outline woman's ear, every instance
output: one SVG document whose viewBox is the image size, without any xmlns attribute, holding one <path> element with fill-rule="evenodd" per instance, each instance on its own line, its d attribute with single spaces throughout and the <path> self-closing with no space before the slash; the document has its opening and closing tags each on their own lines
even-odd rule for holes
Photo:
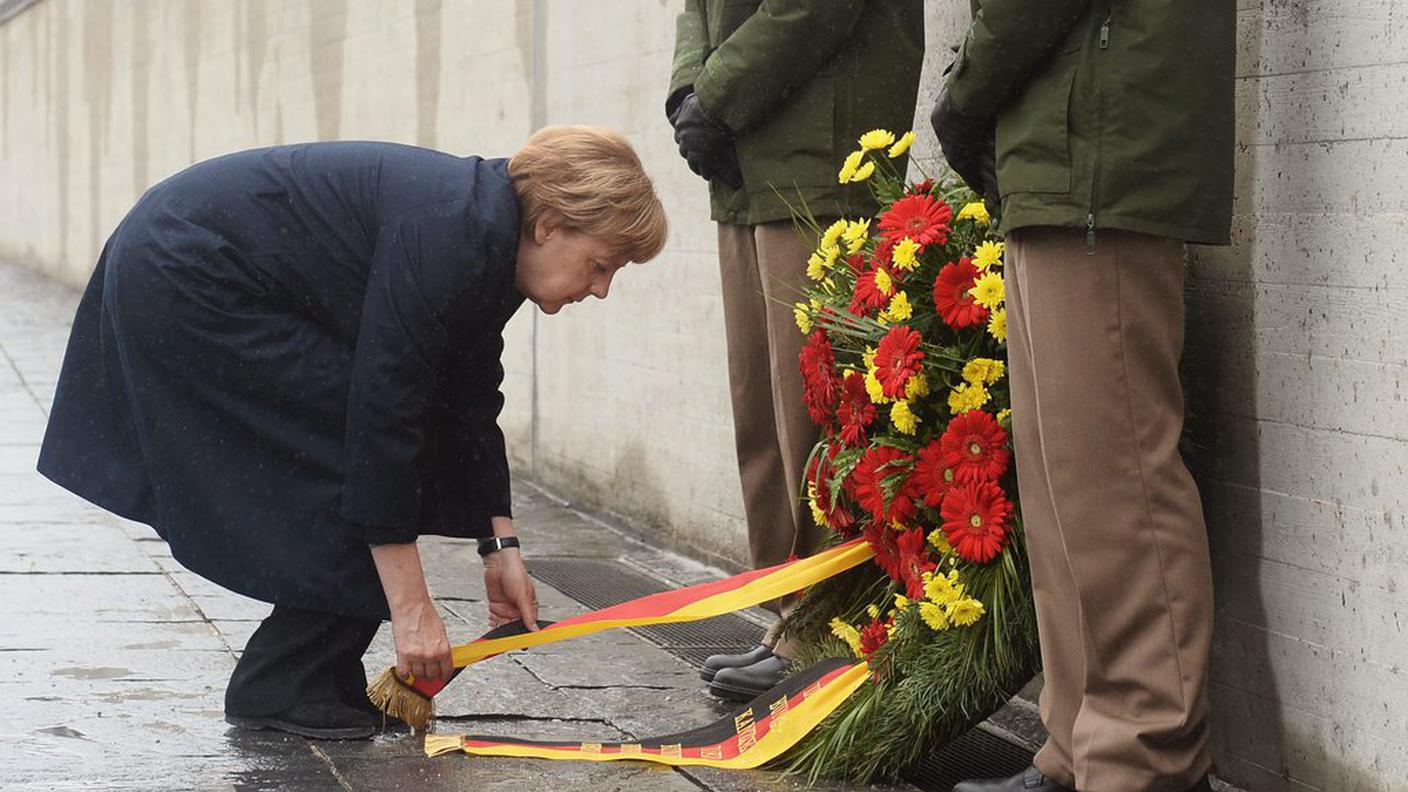
<svg viewBox="0 0 1408 792">
<path fill-rule="evenodd" d="M 543 244 L 558 230 L 559 224 L 556 217 L 545 211 L 534 223 L 534 241 L 539 245 Z"/>
</svg>

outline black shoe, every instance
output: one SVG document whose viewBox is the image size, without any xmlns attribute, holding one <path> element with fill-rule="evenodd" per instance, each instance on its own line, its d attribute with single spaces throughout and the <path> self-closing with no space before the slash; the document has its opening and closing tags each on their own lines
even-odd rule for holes
<svg viewBox="0 0 1408 792">
<path fill-rule="evenodd" d="M 712 682 L 718 671 L 724 668 L 736 668 L 750 665 L 773 655 L 772 648 L 761 644 L 746 652 L 738 654 L 718 654 L 707 657 L 704 662 L 699 675 L 703 681 Z"/>
<path fill-rule="evenodd" d="M 791 661 L 770 652 L 767 657 L 746 666 L 720 669 L 709 686 L 709 692 L 718 697 L 736 701 L 747 702 L 773 688 L 786 678 Z"/>
<path fill-rule="evenodd" d="M 313 702 L 295 706 L 277 714 L 261 717 L 248 717 L 226 714 L 226 722 L 243 729 L 256 730 L 272 729 L 315 739 L 338 740 L 367 739 L 375 733 L 376 727 L 370 715 L 353 707 L 338 702 Z"/>
<path fill-rule="evenodd" d="M 1021 773 L 1006 779 L 975 780 L 962 782 L 953 788 L 953 792 L 1074 792 L 1074 791 L 1046 777 L 1033 766 Z"/>
<path fill-rule="evenodd" d="M 398 730 L 410 728 L 403 720 L 385 713 L 374 705 L 364 692 L 359 699 L 343 702 L 356 709 L 365 713 L 371 717 L 376 728 L 380 731 Z"/>
</svg>

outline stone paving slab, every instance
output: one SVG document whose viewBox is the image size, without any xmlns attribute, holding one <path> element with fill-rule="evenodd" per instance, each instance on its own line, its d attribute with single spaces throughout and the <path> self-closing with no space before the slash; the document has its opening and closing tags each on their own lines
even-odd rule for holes
<svg viewBox="0 0 1408 792">
<path fill-rule="evenodd" d="M 677 770 L 634 763 L 553 762 L 423 755 L 421 738 L 402 731 L 350 743 L 316 742 L 273 733 L 236 730 L 223 723 L 223 690 L 239 652 L 270 606 L 233 594 L 183 569 L 152 529 L 113 517 L 42 479 L 33 468 L 78 293 L 0 262 L 0 624 L 0 702 L 8 716 L 0 730 L 0 786 L 7 790 L 346 790 L 379 789 L 512 791 L 547 789 L 744 792 L 799 789 L 798 781 L 769 773 Z M 439 698 L 440 730 L 559 739 L 635 739 L 705 725 L 733 708 L 706 695 L 692 667 L 630 632 L 618 631 L 493 659 L 468 669 Z M 715 578 L 721 572 L 650 546 L 524 481 L 516 485 L 515 509 L 531 567 L 533 557 L 615 559 L 679 586 Z M 481 565 L 471 542 L 430 537 L 421 542 L 429 584 L 454 642 L 469 641 L 487 628 Z M 538 585 L 542 619 L 562 619 L 585 609 L 560 591 Z M 370 676 L 395 662 L 390 626 L 383 625 L 365 659 Z"/>
</svg>

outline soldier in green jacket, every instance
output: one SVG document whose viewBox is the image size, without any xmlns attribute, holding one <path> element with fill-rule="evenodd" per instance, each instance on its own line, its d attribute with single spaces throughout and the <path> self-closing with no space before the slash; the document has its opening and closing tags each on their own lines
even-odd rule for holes
<svg viewBox="0 0 1408 792">
<path fill-rule="evenodd" d="M 1009 360 L 1014 443 L 1046 677 L 1039 710 L 1050 736 L 1028 771 L 1013 778 L 960 784 L 955 792 L 1173 792 L 1209 790 L 1206 711 L 1213 608 L 1208 544 L 1198 491 L 1178 452 L 1184 412 L 1178 367 L 1183 341 L 1183 243 L 1228 244 L 1232 202 L 1235 4 L 1226 0 L 974 0 L 973 19 L 931 118 L 945 157 L 959 174 L 997 209 L 1005 238 Z"/>
<path fill-rule="evenodd" d="M 877 127 L 906 131 L 913 121 L 923 50 L 923 13 L 921 0 L 687 0 L 678 21 L 674 63 L 666 109 L 682 154 L 693 171 L 710 182 L 712 218 L 717 224 L 735 434 L 752 562 L 761 568 L 812 552 L 818 531 L 799 498 L 805 463 L 817 435 L 803 404 L 798 358 L 804 339 L 795 326 L 790 307 L 805 286 L 805 263 L 812 246 L 795 229 L 788 204 L 807 207 L 825 223 L 838 216 L 869 217 L 878 209 L 865 186 L 842 186 L 836 177 L 841 162 L 864 132 Z M 716 695 L 747 701 L 781 681 L 787 671 L 789 647 L 770 632 L 763 645 L 741 654 L 709 657 L 702 674 Z"/>
</svg>

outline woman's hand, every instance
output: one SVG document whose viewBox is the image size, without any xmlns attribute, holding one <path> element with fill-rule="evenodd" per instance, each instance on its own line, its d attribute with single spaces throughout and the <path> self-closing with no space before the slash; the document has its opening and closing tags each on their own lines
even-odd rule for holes
<svg viewBox="0 0 1408 792">
<path fill-rule="evenodd" d="M 453 671 L 452 655 L 444 625 L 431 600 L 425 581 L 416 544 L 411 542 L 376 545 L 371 550 L 390 610 L 397 655 L 397 670 L 403 677 L 410 674 L 418 678 L 448 680 Z"/>
<path fill-rule="evenodd" d="M 423 602 L 392 613 L 392 627 L 397 656 L 397 670 L 403 677 L 408 673 L 419 679 L 435 679 L 448 680 L 454 670 L 451 649 L 443 621 L 428 596 Z"/>
<path fill-rule="evenodd" d="M 538 602 L 533 582 L 527 571 L 518 548 L 504 548 L 485 557 L 484 581 L 489 601 L 489 625 L 490 629 L 521 619 L 529 630 L 537 631 Z"/>
</svg>

